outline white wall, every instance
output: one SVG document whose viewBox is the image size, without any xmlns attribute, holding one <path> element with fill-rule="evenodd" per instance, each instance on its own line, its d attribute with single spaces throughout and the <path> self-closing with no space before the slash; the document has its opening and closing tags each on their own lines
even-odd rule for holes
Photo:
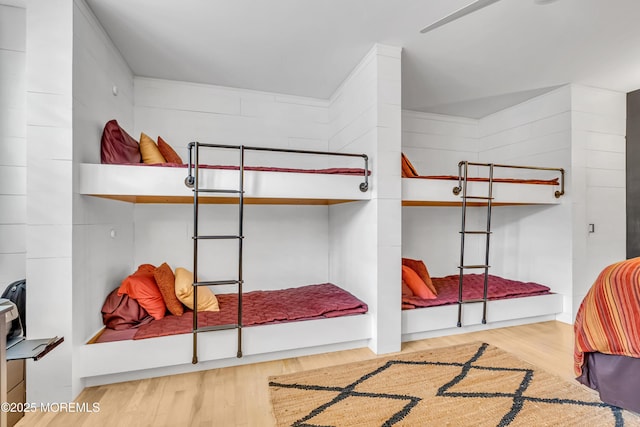
<svg viewBox="0 0 640 427">
<path fill-rule="evenodd" d="M 564 295 L 565 311 L 569 308 L 572 291 L 572 270 L 571 221 L 572 197 L 571 186 L 567 184 L 566 195 L 562 196 L 560 205 L 540 207 L 530 206 L 498 208 L 493 209 L 490 264 L 492 273 L 517 280 L 537 282 L 549 286 L 553 291 Z M 480 120 L 480 147 L 479 160 L 484 162 L 562 168 L 571 176 L 571 144 L 570 87 L 566 86 L 489 116 Z M 551 178 L 559 174 L 546 172 L 539 174 L 530 174 L 526 177 Z M 518 170 L 504 170 L 503 174 L 518 176 Z"/>
<path fill-rule="evenodd" d="M 420 175 L 458 175 L 457 165 L 461 160 L 477 161 L 478 155 L 478 121 L 473 119 L 404 110 L 402 114 L 402 149 L 416 169 Z"/>
<path fill-rule="evenodd" d="M 131 134 L 138 139 L 142 131 L 154 139 L 160 136 L 170 144 L 186 163 L 187 155 L 186 145 L 190 142 L 241 145 L 327 151 L 327 139 L 328 105 L 326 100 L 315 99 L 209 85 L 135 77 L 135 126 Z M 294 164 L 301 168 L 326 166 L 328 160 L 312 156 L 299 154 L 282 155 L 247 151 L 245 163 L 256 165 L 290 166 Z M 207 151 L 202 154 L 201 163 L 212 164 L 227 164 L 239 161 L 237 151 Z"/>
<path fill-rule="evenodd" d="M 402 149 L 420 175 L 458 175 L 457 165 L 461 161 L 478 161 L 478 120 L 410 111 L 402 111 Z M 402 257 L 424 260 L 431 276 L 440 277 L 458 273 L 460 250 L 459 232 L 461 227 L 461 215 L 460 208 L 452 207 L 402 207 Z M 479 253 L 480 239 L 467 239 L 466 253 L 475 255 Z M 469 215 L 469 226 L 479 220 L 480 216 Z M 470 209 L 470 213 L 477 210 Z M 451 187 L 455 185 L 452 180 Z"/>
<path fill-rule="evenodd" d="M 27 384 L 27 400 L 35 402 L 71 401 L 83 389 L 83 382 L 73 370 L 78 349 L 91 332 L 97 330 L 101 322 L 99 311 L 107 291 L 116 286 L 114 278 L 129 270 L 132 263 L 131 239 L 110 239 L 110 231 L 115 230 L 118 236 L 132 235 L 132 209 L 121 204 L 80 197 L 76 192 L 75 167 L 79 161 L 100 162 L 100 135 L 105 122 L 115 117 L 125 126 L 133 124 L 131 73 L 84 3 L 70 0 L 42 1 L 29 2 L 27 10 L 27 165 L 29 169 L 27 184 L 27 278 L 28 282 L 27 313 L 38 313 L 27 317 L 29 338 L 64 336 L 66 341 L 40 361 L 28 363 Z M 116 100 L 112 94 L 112 85 L 118 85 L 120 95 Z"/>
<path fill-rule="evenodd" d="M 209 143 L 327 151 L 328 101 L 208 85 L 136 77 L 135 82 L 135 124 L 132 133 L 137 139 L 142 131 L 155 139 L 160 136 L 173 146 L 183 160 L 187 160 L 187 144 L 192 141 Z M 261 289 L 279 289 L 329 281 L 328 238 L 328 208 L 324 206 L 276 206 L 246 205 L 244 219 L 244 253 L 243 272 L 246 291 Z M 135 205 L 135 264 L 168 262 L 171 267 L 183 267 L 193 271 L 193 223 L 192 205 Z M 201 280 L 235 279 L 237 275 L 237 241 L 203 242 L 199 245 L 200 259 L 198 270 Z M 237 234 L 238 207 L 234 205 L 209 205 L 200 207 L 200 234 Z M 328 167 L 329 158 L 300 154 L 270 153 L 246 151 L 245 164 L 307 168 Z M 212 150 L 205 148 L 201 150 L 200 164 L 238 164 L 238 150 Z M 341 166 L 363 166 L 348 159 Z"/>
<path fill-rule="evenodd" d="M 574 257 L 573 269 L 574 283 L 573 306 L 573 319 L 580 303 L 602 269 L 608 265 L 626 258 L 626 193 L 625 170 L 626 94 L 572 84 L 571 89 L 573 180 L 574 198 L 573 237 Z M 589 223 L 594 224 L 595 233 L 588 233 Z"/>
<path fill-rule="evenodd" d="M 328 222 L 327 207 L 319 206 L 245 205 L 244 222 L 243 267 L 244 291 L 278 289 L 328 282 Z M 140 204 L 135 206 L 135 244 L 134 265 L 149 263 L 157 266 L 166 261 L 173 269 L 180 266 L 193 272 L 193 209 L 191 205 L 170 205 Z M 237 241 L 200 241 L 198 275 L 201 280 L 236 280 L 238 262 Z M 238 205 L 201 205 L 200 214 L 200 234 L 237 234 Z M 235 292 L 235 287 L 224 288 L 220 287 L 213 292 Z"/>
<path fill-rule="evenodd" d="M 73 2 L 69 0 L 35 0 L 29 2 L 26 15 L 27 129 L 27 223 L 26 233 L 27 265 L 27 324 L 28 338 L 64 336 L 66 341 L 39 362 L 27 362 L 27 400 L 32 402 L 47 401 L 69 401 L 74 397 L 72 371 L 72 140 L 72 68 Z"/>
<path fill-rule="evenodd" d="M 365 57 L 331 98 L 329 148 L 333 150 L 357 153 L 366 153 L 370 159 L 372 174 L 370 186 L 373 199 L 369 201 L 330 206 L 331 259 L 330 272 L 332 281 L 348 289 L 366 302 L 373 319 L 371 349 L 377 353 L 385 353 L 400 350 L 401 331 L 399 278 L 400 274 L 401 236 L 401 192 L 400 169 L 401 119 L 400 94 L 401 90 L 401 72 L 400 49 L 377 44 Z"/>
<path fill-rule="evenodd" d="M 0 5 L 0 186 L 0 233 L 3 237 L 0 242 L 0 292 L 11 282 L 26 277 L 26 220 L 27 216 L 26 179 L 27 150 L 26 143 L 26 71 L 25 67 L 26 35 L 26 9 L 10 6 Z"/>
<path fill-rule="evenodd" d="M 78 1 L 74 3 L 73 18 L 73 138 L 74 179 L 73 220 L 73 342 L 76 350 L 103 326 L 100 310 L 107 294 L 119 284 L 133 270 L 133 205 L 125 203 L 78 195 L 78 182 L 77 165 L 82 162 L 100 163 L 100 141 L 103 128 L 107 121 L 114 119 L 126 130 L 131 132 L 133 128 L 133 74 L 92 13 L 83 3 Z"/>
</svg>

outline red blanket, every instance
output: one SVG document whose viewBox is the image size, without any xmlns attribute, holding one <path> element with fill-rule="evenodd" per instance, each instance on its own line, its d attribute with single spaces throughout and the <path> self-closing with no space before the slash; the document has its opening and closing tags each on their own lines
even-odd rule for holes
<svg viewBox="0 0 640 427">
<path fill-rule="evenodd" d="M 575 334 L 574 361 L 574 369 L 576 376 L 581 376 L 586 352 L 594 352 L 635 357 L 640 357 L 640 258 L 633 258 L 607 266 L 600 274 L 583 300 L 578 310 L 574 326 Z"/>
<path fill-rule="evenodd" d="M 547 180 L 535 179 L 502 178 L 493 178 L 493 182 L 506 183 L 536 184 L 547 185 L 559 185 L 559 179 L 557 178 Z M 413 176 L 409 178 L 425 179 L 448 180 L 453 180 L 457 181 L 460 179 L 457 175 L 434 175 L 430 176 Z M 468 177 L 466 181 L 472 181 L 487 182 L 490 180 L 488 178 L 480 177 Z"/>
<path fill-rule="evenodd" d="M 245 166 L 244 171 L 256 171 L 279 172 L 299 173 L 322 174 L 358 175 L 364 175 L 364 169 L 360 168 L 336 168 L 314 169 L 281 168 L 277 167 L 252 166 Z M 187 168 L 187 164 L 167 163 L 146 164 L 144 163 L 130 163 L 126 165 L 141 166 L 151 166 L 170 167 Z M 201 164 L 198 168 L 205 169 L 234 170 L 239 170 L 239 166 L 227 165 L 205 165 Z M 367 175 L 371 175 L 370 170 Z"/>
<path fill-rule="evenodd" d="M 459 180 L 458 175 L 420 175 L 403 152 L 401 158 L 401 163 L 402 177 L 405 178 L 431 179 L 444 180 Z M 532 179 L 504 178 L 493 178 L 492 182 L 513 183 L 540 184 L 547 185 L 559 185 L 559 178 L 549 179 L 550 180 Z M 481 177 L 467 177 L 467 181 L 477 181 L 486 182 L 490 179 Z"/>
<path fill-rule="evenodd" d="M 535 295 L 549 294 L 551 290 L 547 287 L 533 282 L 523 282 L 511 280 L 496 276 L 488 275 L 488 299 L 492 300 Z M 402 301 L 404 310 L 419 307 L 428 307 L 458 303 L 458 295 L 459 275 L 453 275 L 440 278 L 432 278 L 432 281 L 438 293 L 437 299 L 424 299 L 414 296 L 403 296 Z M 464 276 L 463 287 L 463 300 L 481 299 L 483 296 L 484 274 L 468 274 Z"/>
<path fill-rule="evenodd" d="M 368 308 L 366 304 L 355 297 L 348 292 L 332 284 L 327 283 L 280 290 L 262 291 L 254 291 L 243 294 L 243 326 L 259 325 L 320 318 L 328 318 L 354 314 L 366 313 Z M 181 316 L 170 315 L 140 327 L 133 339 L 140 339 L 186 333 L 192 332 L 193 320 L 193 312 L 187 311 Z M 237 294 L 221 294 L 217 296 L 220 308 L 220 312 L 198 312 L 198 327 L 237 323 Z"/>
</svg>

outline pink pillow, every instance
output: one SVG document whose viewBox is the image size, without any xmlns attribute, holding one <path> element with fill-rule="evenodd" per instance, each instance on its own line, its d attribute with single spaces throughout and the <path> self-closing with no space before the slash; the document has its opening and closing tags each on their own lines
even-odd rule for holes
<svg viewBox="0 0 640 427">
<path fill-rule="evenodd" d="M 154 276 L 155 266 L 148 264 L 144 264 L 139 266 L 138 270 L 133 274 L 124 279 L 118 291 L 118 295 L 126 294 L 131 298 L 135 299 L 153 318 L 157 320 L 164 317 L 167 309 L 160 290 L 157 285 Z"/>
<path fill-rule="evenodd" d="M 416 296 L 423 299 L 434 299 L 438 297 L 428 288 L 424 282 L 420 277 L 414 270 L 404 264 L 402 267 L 402 279 L 408 286 L 414 294 Z"/>
<path fill-rule="evenodd" d="M 103 132 L 101 142 L 101 163 L 106 164 L 116 164 L 141 163 L 141 156 L 138 142 L 134 139 L 123 129 L 119 125 L 115 119 L 106 122 Z"/>
</svg>

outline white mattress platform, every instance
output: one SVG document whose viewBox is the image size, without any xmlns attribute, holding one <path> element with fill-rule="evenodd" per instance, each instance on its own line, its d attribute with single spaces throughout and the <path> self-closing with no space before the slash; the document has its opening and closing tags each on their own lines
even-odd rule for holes
<svg viewBox="0 0 640 427">
<path fill-rule="evenodd" d="M 402 198 L 404 206 L 457 206 L 461 204 L 461 195 L 453 194 L 453 188 L 458 186 L 458 180 L 411 178 L 402 178 Z M 497 206 L 504 205 L 524 205 L 557 204 L 561 203 L 562 198 L 555 198 L 555 192 L 560 190 L 560 185 L 552 185 L 502 182 L 493 182 L 493 205 Z M 487 197 L 488 193 L 488 183 L 479 181 L 468 181 L 467 194 L 471 196 Z M 468 205 L 477 205 L 482 203 L 468 202 Z"/>
<path fill-rule="evenodd" d="M 411 309 L 402 311 L 402 328 L 403 342 L 437 336 L 443 336 L 466 332 L 482 327 L 486 329 L 555 319 L 555 316 L 563 311 L 563 296 L 559 294 L 548 294 L 488 301 L 487 306 L 487 324 L 482 326 L 482 317 L 483 303 L 463 304 L 462 327 L 457 328 L 458 304 Z"/>
<path fill-rule="evenodd" d="M 102 164 L 80 164 L 79 177 L 79 193 L 83 194 L 136 203 L 193 203 L 193 190 L 184 184 L 188 173 L 187 168 Z M 361 192 L 360 185 L 364 180 L 364 175 L 350 175 L 286 172 L 258 171 L 245 171 L 245 203 L 268 204 L 330 204 L 371 199 L 371 191 Z M 199 169 L 199 188 L 208 188 L 238 190 L 239 174 L 238 170 L 210 169 Z M 237 203 L 238 198 L 218 193 L 200 193 L 200 203 Z"/>
<path fill-rule="evenodd" d="M 80 376 L 87 379 L 89 385 L 110 383 L 133 379 L 249 363 L 292 356 L 298 354 L 311 354 L 342 349 L 366 347 L 371 336 L 371 316 L 365 313 L 341 317 L 301 321 L 246 327 L 242 329 L 243 340 L 243 358 L 237 358 L 237 332 L 233 329 L 198 334 L 198 364 L 192 364 L 192 333 L 137 340 L 127 340 L 83 345 L 81 349 L 79 372 Z"/>
</svg>

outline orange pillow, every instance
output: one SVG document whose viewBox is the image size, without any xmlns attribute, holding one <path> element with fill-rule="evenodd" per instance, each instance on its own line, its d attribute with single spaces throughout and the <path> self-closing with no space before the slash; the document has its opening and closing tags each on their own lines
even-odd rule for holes
<svg viewBox="0 0 640 427">
<path fill-rule="evenodd" d="M 423 261 L 406 258 L 402 258 L 402 265 L 406 265 L 415 271 L 434 295 L 437 295 L 438 293 L 431 279 L 426 266 Z"/>
<path fill-rule="evenodd" d="M 175 271 L 175 293 L 177 298 L 187 307 L 193 310 L 194 296 L 193 298 L 194 288 L 193 284 L 194 280 L 193 273 L 183 268 L 178 267 Z M 197 292 L 197 311 L 219 311 L 219 305 L 215 295 L 207 286 L 200 286 Z"/>
<path fill-rule="evenodd" d="M 410 297 L 415 295 L 413 293 L 407 284 L 403 279 L 402 281 L 402 295 L 404 296 L 408 296 Z"/>
<path fill-rule="evenodd" d="M 423 299 L 434 299 L 438 297 L 431 292 L 416 272 L 407 266 L 403 265 L 402 268 L 402 279 L 408 286 L 414 294 L 414 295 Z"/>
<path fill-rule="evenodd" d="M 158 137 L 158 143 L 157 145 L 160 152 L 166 161 L 169 163 L 183 164 L 181 157 L 176 153 L 170 145 L 159 136 Z"/>
<path fill-rule="evenodd" d="M 180 317 L 184 312 L 184 306 L 178 299 L 175 294 L 175 277 L 173 272 L 167 263 L 164 263 L 155 269 L 153 275 L 168 310 L 173 314 Z"/>
<path fill-rule="evenodd" d="M 153 318 L 157 320 L 164 317 L 167 309 L 161 293 L 154 278 L 155 266 L 148 264 L 144 264 L 139 266 L 137 271 L 123 280 L 118 291 L 118 295 L 126 294 L 131 298 L 135 299 Z"/>
<path fill-rule="evenodd" d="M 401 176 L 410 178 L 419 176 L 419 175 L 414 167 L 404 153 L 401 153 L 401 162 L 402 168 L 401 172 L 402 172 Z"/>
<path fill-rule="evenodd" d="M 148 164 L 153 164 L 166 163 L 166 161 L 159 149 L 154 140 L 144 133 L 141 133 L 140 140 L 140 150 L 142 157 L 143 163 Z"/>
</svg>

